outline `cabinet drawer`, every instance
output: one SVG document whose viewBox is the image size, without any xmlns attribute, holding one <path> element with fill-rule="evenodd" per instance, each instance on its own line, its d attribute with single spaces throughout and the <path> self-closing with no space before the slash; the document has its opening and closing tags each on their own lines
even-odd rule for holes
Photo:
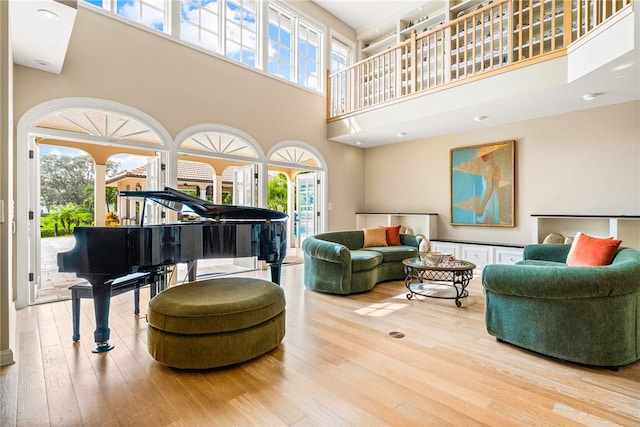
<svg viewBox="0 0 640 427">
<path fill-rule="evenodd" d="M 450 243 L 433 241 L 430 244 L 432 252 L 436 252 L 449 253 L 456 258 L 460 257 L 459 245 L 454 243 Z"/>
<path fill-rule="evenodd" d="M 522 260 L 523 256 L 523 249 L 503 248 L 495 248 L 495 263 L 502 264 L 514 264 L 517 262 Z"/>
<path fill-rule="evenodd" d="M 462 254 L 461 258 L 467 261 L 474 263 L 478 268 L 482 268 L 488 264 L 492 263 L 492 254 L 491 247 L 487 246 L 466 245 L 462 247 Z"/>
</svg>

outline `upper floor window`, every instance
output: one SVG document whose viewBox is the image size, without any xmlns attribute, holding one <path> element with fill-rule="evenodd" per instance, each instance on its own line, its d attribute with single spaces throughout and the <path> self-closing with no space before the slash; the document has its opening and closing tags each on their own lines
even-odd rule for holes
<svg viewBox="0 0 640 427">
<path fill-rule="evenodd" d="M 293 38 L 294 18 L 288 14 L 272 6 L 269 9 L 268 46 L 268 70 L 269 74 L 275 75 L 288 80 L 293 80 Z"/>
<path fill-rule="evenodd" d="M 179 38 L 185 42 L 229 58 L 316 91 L 322 90 L 323 75 L 322 68 L 322 50 L 323 28 L 276 1 L 264 0 L 82 0 L 85 2 Z M 261 18 L 261 10 L 268 11 L 268 18 Z M 266 3 L 268 8 L 260 7 Z"/>
<path fill-rule="evenodd" d="M 286 10 L 275 3 L 269 5 L 268 33 L 268 72 L 311 89 L 321 90 L 321 80 L 320 76 L 322 31 L 318 26 L 311 23 L 306 19 Z"/>
<path fill-rule="evenodd" d="M 350 51 L 349 46 L 342 42 L 332 37 L 331 44 L 331 67 L 330 72 L 333 73 L 340 71 L 346 68 L 349 64 Z"/>
<path fill-rule="evenodd" d="M 226 41 L 225 50 L 226 56 L 235 60 L 254 67 L 258 66 L 257 61 L 257 2 L 254 0 L 226 0 Z"/>
<path fill-rule="evenodd" d="M 166 26 L 165 23 L 165 0 L 116 0 L 116 13 L 129 19 L 160 31 L 164 31 Z"/>
<path fill-rule="evenodd" d="M 180 38 L 185 41 L 202 47 L 213 52 L 219 52 L 219 38 L 220 34 L 219 11 L 219 0 L 181 0 L 180 9 Z"/>
<path fill-rule="evenodd" d="M 305 23 L 301 22 L 298 27 L 298 84 L 314 90 L 320 90 L 321 81 L 320 80 L 320 62 L 321 32 L 315 28 Z"/>
</svg>

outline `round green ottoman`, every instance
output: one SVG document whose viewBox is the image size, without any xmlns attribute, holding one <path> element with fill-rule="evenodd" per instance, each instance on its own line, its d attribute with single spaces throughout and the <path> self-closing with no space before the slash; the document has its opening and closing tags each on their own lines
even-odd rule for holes
<svg viewBox="0 0 640 427">
<path fill-rule="evenodd" d="M 218 278 L 188 283 L 170 288 L 155 296 L 149 303 L 148 316 L 148 349 L 152 357 L 159 362 L 171 367 L 186 369 L 206 369 L 239 363 L 259 356 L 278 346 L 285 334 L 285 297 L 281 287 L 269 281 L 250 278 Z"/>
</svg>

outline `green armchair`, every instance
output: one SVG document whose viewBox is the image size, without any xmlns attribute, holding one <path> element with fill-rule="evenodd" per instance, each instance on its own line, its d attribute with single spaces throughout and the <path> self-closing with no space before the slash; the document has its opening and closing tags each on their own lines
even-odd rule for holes
<svg viewBox="0 0 640 427">
<path fill-rule="evenodd" d="M 484 269 L 482 278 L 486 299 L 485 323 L 489 334 L 503 341 L 549 356 L 586 365 L 616 367 L 632 363 L 640 359 L 640 250 L 621 247 L 610 265 L 598 267 L 570 266 L 564 264 L 571 245 L 545 244 L 526 245 L 523 255 L 523 260 L 515 265 L 490 264 Z"/>
</svg>

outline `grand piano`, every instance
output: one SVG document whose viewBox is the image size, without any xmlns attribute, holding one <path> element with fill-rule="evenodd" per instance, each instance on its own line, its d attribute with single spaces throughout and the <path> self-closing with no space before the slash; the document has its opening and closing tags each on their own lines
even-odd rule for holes
<svg viewBox="0 0 640 427">
<path fill-rule="evenodd" d="M 287 215 L 276 211 L 251 207 L 213 204 L 170 188 L 157 191 L 132 191 L 120 192 L 120 196 L 141 198 L 152 201 L 180 213 L 198 216 L 200 220 L 167 224 L 109 227 L 78 227 L 74 229 L 75 245 L 70 251 L 58 253 L 58 268 L 60 272 L 75 272 L 77 277 L 85 279 L 92 285 L 96 324 L 94 337 L 97 347 L 94 352 L 101 353 L 114 348 L 109 344 L 110 330 L 108 325 L 112 281 L 134 273 L 147 272 L 158 279 L 167 266 L 180 263 L 194 264 L 198 259 L 254 257 L 269 263 L 272 281 L 279 284 L 282 263 L 286 255 L 287 239 Z M 145 201 L 141 218 L 144 218 Z M 190 280 L 194 279 L 195 274 L 190 274 Z"/>
</svg>

